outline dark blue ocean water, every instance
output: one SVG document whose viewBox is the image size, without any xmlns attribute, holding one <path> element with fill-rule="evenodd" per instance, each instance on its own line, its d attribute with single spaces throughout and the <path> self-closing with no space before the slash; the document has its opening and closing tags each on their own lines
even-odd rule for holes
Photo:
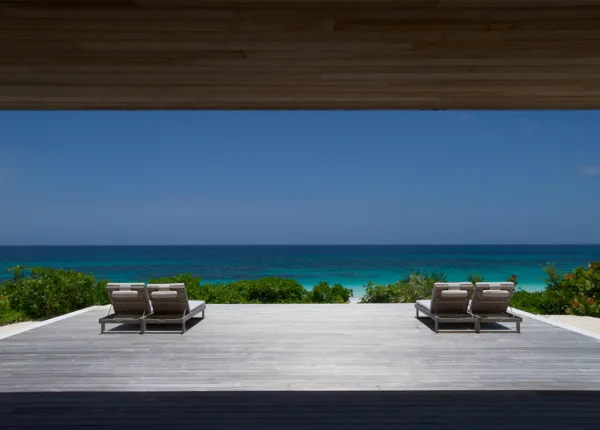
<svg viewBox="0 0 600 430">
<path fill-rule="evenodd" d="M 446 273 L 450 281 L 465 281 L 469 273 L 484 274 L 487 281 L 503 281 L 513 274 L 517 275 L 521 286 L 529 290 L 542 288 L 544 275 L 541 266 L 548 262 L 555 262 L 561 269 L 570 270 L 577 266 L 600 260 L 600 246 L 563 246 L 130 246 L 0 247 L 0 278 L 8 276 L 6 269 L 13 265 L 42 266 L 71 269 L 92 273 L 98 277 L 116 282 L 143 281 L 156 277 L 191 272 L 208 282 L 258 278 L 268 276 L 293 277 L 306 286 L 312 286 L 321 280 L 354 288 L 356 294 L 360 294 L 366 282 L 391 283 L 399 279 L 411 269 L 437 270 Z"/>
</svg>

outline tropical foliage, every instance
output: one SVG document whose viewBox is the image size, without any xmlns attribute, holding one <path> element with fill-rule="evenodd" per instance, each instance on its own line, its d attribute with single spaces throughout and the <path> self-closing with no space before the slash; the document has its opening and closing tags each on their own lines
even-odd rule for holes
<svg viewBox="0 0 600 430">
<path fill-rule="evenodd" d="M 311 291 L 305 289 L 297 280 L 273 277 L 251 280 L 244 280 L 227 283 L 205 284 L 200 284 L 200 278 L 189 274 L 184 274 L 171 277 L 152 279 L 148 283 L 175 283 L 180 282 L 185 283 L 188 291 L 188 297 L 193 300 L 203 300 L 208 303 L 221 304 L 234 304 L 249 303 L 253 304 L 266 303 L 347 303 L 354 292 L 338 284 L 330 286 L 325 282 L 318 283 Z"/>
<path fill-rule="evenodd" d="M 0 284 L 0 325 L 21 321 L 44 319 L 67 313 L 93 305 L 102 305 L 110 303 L 105 290 L 106 281 L 95 279 L 93 275 L 68 270 L 38 267 L 27 268 L 20 265 L 9 269 L 12 278 Z M 148 283 L 185 283 L 189 298 L 193 300 L 203 300 L 212 304 L 261 303 L 347 303 L 354 292 L 338 284 L 331 286 L 323 281 L 310 290 L 306 290 L 296 279 L 268 278 L 238 281 L 229 283 L 201 284 L 201 279 L 191 274 L 181 274 L 170 277 L 151 279 Z"/>
<path fill-rule="evenodd" d="M 15 310 L 11 308 L 7 298 L 3 296 L 0 296 L 0 326 L 14 323 L 27 320 L 27 316 L 23 313 Z"/>
<path fill-rule="evenodd" d="M 98 280 L 92 275 L 69 270 L 37 267 L 30 268 L 16 266 L 9 269 L 12 278 L 0 284 L 0 325 L 26 320 L 49 318 L 93 305 L 103 305 L 109 302 L 105 289 L 106 281 Z M 225 283 L 202 284 L 200 278 L 189 273 L 169 277 L 150 279 L 148 283 L 185 283 L 189 298 L 215 304 L 270 303 L 347 303 L 353 295 L 353 291 L 339 284 L 331 285 L 323 281 L 308 290 L 295 280 L 274 277 Z M 511 302 L 512 307 L 539 314 L 560 314 L 600 316 L 600 263 L 590 263 L 586 268 L 579 267 L 569 273 L 563 274 L 552 263 L 544 267 L 547 286 L 544 291 L 532 292 L 520 290 L 515 293 Z M 417 270 L 411 272 L 394 284 L 383 285 L 372 283 L 366 285 L 362 303 L 411 303 L 417 300 L 430 298 L 434 282 L 447 282 L 447 277 L 442 273 Z M 474 283 L 484 281 L 483 275 L 473 274 L 467 280 Z M 508 280 L 517 284 L 516 276 L 512 275 Z"/>
<path fill-rule="evenodd" d="M 475 273 L 477 274 L 469 274 L 467 280 L 467 281 L 472 283 L 475 284 L 479 282 L 483 282 L 485 281 L 485 277 L 486 276 Z"/>
<path fill-rule="evenodd" d="M 425 299 L 430 298 L 434 283 L 439 282 L 447 282 L 447 277 L 442 273 L 438 272 L 434 272 L 430 274 L 420 270 L 412 271 L 399 281 L 393 284 L 383 285 L 371 283 L 365 285 L 365 293 L 360 303 L 413 303 L 420 299 Z"/>
<path fill-rule="evenodd" d="M 39 267 L 28 268 L 21 266 L 16 266 L 7 270 L 13 275 L 11 279 L 0 284 L 0 294 L 3 298 L 4 313 L 8 313 L 9 308 L 14 315 L 25 316 L 30 319 L 42 319 L 56 316 L 96 304 L 104 304 L 108 303 L 105 291 L 105 282 L 96 280 L 93 275 L 67 270 Z"/>
<path fill-rule="evenodd" d="M 544 291 L 532 293 L 521 290 L 514 294 L 512 305 L 520 309 L 541 314 L 563 314 L 600 317 L 600 263 L 591 262 L 585 269 L 582 265 L 571 272 L 564 274 L 557 270 L 555 264 L 549 264 L 544 267 L 547 287 Z"/>
</svg>

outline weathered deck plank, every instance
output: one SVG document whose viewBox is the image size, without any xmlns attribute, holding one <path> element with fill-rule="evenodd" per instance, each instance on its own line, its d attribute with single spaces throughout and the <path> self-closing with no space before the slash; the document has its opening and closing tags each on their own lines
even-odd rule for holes
<svg viewBox="0 0 600 430">
<path fill-rule="evenodd" d="M 600 416 L 600 342 L 546 323 L 525 319 L 522 333 L 447 333 L 436 335 L 423 321 L 415 320 L 412 305 L 209 305 L 206 320 L 197 323 L 183 337 L 178 332 L 138 334 L 119 331 L 100 336 L 97 320 L 104 311 L 96 310 L 23 333 L 0 341 L 0 428 L 26 429 L 105 428 L 116 429 L 163 429 L 173 428 L 290 430 L 445 429 L 483 428 L 487 430 L 564 429 L 596 429 Z"/>
<path fill-rule="evenodd" d="M 600 386 L 600 342 L 596 340 L 538 321 L 525 318 L 522 335 L 499 331 L 477 334 L 471 332 L 434 334 L 424 320 L 416 320 L 412 305 L 209 305 L 206 320 L 198 322 L 183 336 L 175 333 L 148 333 L 142 336 L 117 330 L 100 336 L 98 318 L 106 311 L 95 310 L 0 341 L 0 392 L 85 391 L 322 390 L 597 390 Z"/>
</svg>

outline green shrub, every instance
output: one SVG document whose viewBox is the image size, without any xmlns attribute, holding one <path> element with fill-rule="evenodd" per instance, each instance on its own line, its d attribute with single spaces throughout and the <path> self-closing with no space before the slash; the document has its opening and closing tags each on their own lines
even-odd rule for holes
<svg viewBox="0 0 600 430">
<path fill-rule="evenodd" d="M 384 285 L 371 282 L 365 285 L 364 284 L 365 292 L 360 303 L 396 303 L 400 302 L 401 294 L 402 296 L 400 281 L 393 284 Z"/>
<path fill-rule="evenodd" d="M 319 283 L 310 293 L 297 280 L 273 277 L 251 280 L 243 280 L 226 283 L 200 284 L 200 278 L 189 274 L 184 274 L 177 276 L 151 279 L 148 283 L 184 283 L 188 291 L 188 297 L 192 300 L 203 300 L 208 303 L 219 304 L 295 303 L 347 303 L 353 291 L 338 284 L 330 286 L 326 283 Z"/>
<path fill-rule="evenodd" d="M 511 305 L 521 310 L 541 314 L 564 314 L 600 317 L 600 263 L 590 263 L 587 268 L 581 266 L 566 274 L 559 272 L 554 264 L 548 264 L 543 268 L 546 274 L 546 290 L 539 292 L 528 292 L 520 290 L 515 293 L 511 301 Z"/>
<path fill-rule="evenodd" d="M 344 288 L 341 284 L 336 284 L 330 287 L 327 282 L 321 282 L 314 286 L 312 291 L 308 295 L 308 302 L 313 303 L 347 303 L 353 295 L 353 289 Z"/>
<path fill-rule="evenodd" d="M 439 282 L 447 282 L 447 278 L 443 273 L 437 272 L 428 273 L 420 270 L 412 271 L 401 280 L 394 284 L 384 285 L 378 285 L 371 283 L 365 285 L 365 293 L 360 303 L 415 303 L 417 300 L 430 298 L 434 283 Z"/>
<path fill-rule="evenodd" d="M 248 300 L 253 303 L 301 303 L 307 300 L 308 291 L 297 281 L 292 279 L 274 278 L 265 278 L 256 280 L 234 282 L 229 284 L 233 288 L 239 287 L 248 291 Z"/>
<path fill-rule="evenodd" d="M 158 284 L 177 283 L 181 283 L 185 284 L 187 291 L 189 300 L 205 300 L 200 297 L 200 277 L 196 277 L 192 274 L 188 273 L 185 273 L 169 277 L 154 278 L 147 281 L 148 284 Z"/>
<path fill-rule="evenodd" d="M 201 278 L 188 273 L 169 277 L 156 278 L 148 280 L 148 283 L 185 283 L 189 300 L 202 300 L 208 303 L 223 304 L 233 304 L 248 303 L 247 299 L 248 293 L 242 285 L 232 286 L 234 288 L 229 288 L 229 285 L 236 283 L 224 284 L 225 283 L 208 284 L 200 284 Z"/>
<path fill-rule="evenodd" d="M 29 269 L 22 266 L 16 266 L 7 270 L 13 275 L 13 279 L 6 281 L 2 284 L 2 295 L 6 297 L 12 310 L 16 311 L 32 319 L 40 319 L 49 318 L 67 313 L 96 304 L 103 304 L 108 303 L 108 298 L 105 292 L 105 281 L 97 282 L 92 275 L 80 273 L 70 270 L 36 267 Z"/>
<path fill-rule="evenodd" d="M 15 310 L 11 308 L 7 298 L 3 296 L 0 296 L 0 326 L 28 320 L 27 316 L 23 313 Z"/>
<path fill-rule="evenodd" d="M 467 280 L 467 281 L 473 283 L 471 284 L 475 284 L 478 282 L 484 282 L 485 278 L 485 276 L 484 275 L 474 274 L 469 274 Z"/>
<path fill-rule="evenodd" d="M 0 325 L 23 320 L 49 318 L 93 305 L 100 305 L 109 303 L 105 288 L 106 281 L 96 280 L 93 275 L 68 270 L 36 267 L 29 269 L 20 265 L 9 269 L 13 277 L 0 285 Z M 338 284 L 331 286 L 324 281 L 316 285 L 309 292 L 297 280 L 274 277 L 225 283 L 201 284 L 200 278 L 188 273 L 169 277 L 149 279 L 148 283 L 185 283 L 189 298 L 216 304 L 259 303 L 347 303 L 354 292 Z M 523 310 L 541 314 L 562 313 L 581 315 L 600 316 L 600 263 L 590 263 L 587 268 L 580 267 L 563 276 L 552 263 L 545 266 L 547 288 L 541 292 L 516 291 L 510 305 Z M 443 273 L 418 271 L 412 271 L 396 283 L 387 285 L 367 284 L 361 303 L 409 303 L 429 298 L 434 282 L 446 282 L 447 278 Z M 483 275 L 469 275 L 469 282 L 483 282 Z M 516 276 L 512 275 L 508 280 L 517 284 Z"/>
<path fill-rule="evenodd" d="M 552 266 L 547 266 L 547 271 L 549 279 L 546 291 L 550 297 L 557 301 L 566 314 L 586 316 L 600 316 L 600 263 L 589 263 L 587 269 L 581 266 L 561 277 L 559 272 Z"/>
<path fill-rule="evenodd" d="M 206 301 L 207 303 L 224 304 L 242 304 L 261 303 L 257 301 L 250 301 L 249 294 L 245 284 L 237 283 L 225 283 L 207 284 L 201 285 L 200 293 L 196 299 Z"/>
<path fill-rule="evenodd" d="M 512 296 L 510 305 L 515 308 L 531 313 L 544 315 L 561 313 L 559 304 L 550 298 L 546 291 L 530 292 L 522 290 L 518 290 Z"/>
</svg>

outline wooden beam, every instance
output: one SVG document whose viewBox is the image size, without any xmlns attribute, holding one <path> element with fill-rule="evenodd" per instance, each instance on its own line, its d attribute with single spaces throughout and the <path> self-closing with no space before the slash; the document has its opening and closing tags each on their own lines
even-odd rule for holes
<svg viewBox="0 0 600 430">
<path fill-rule="evenodd" d="M 0 109 L 122 109 L 520 109 L 557 109 L 600 108 L 600 0 L 402 0 L 221 0 L 62 0 L 58 1 L 0 0 Z"/>
</svg>

